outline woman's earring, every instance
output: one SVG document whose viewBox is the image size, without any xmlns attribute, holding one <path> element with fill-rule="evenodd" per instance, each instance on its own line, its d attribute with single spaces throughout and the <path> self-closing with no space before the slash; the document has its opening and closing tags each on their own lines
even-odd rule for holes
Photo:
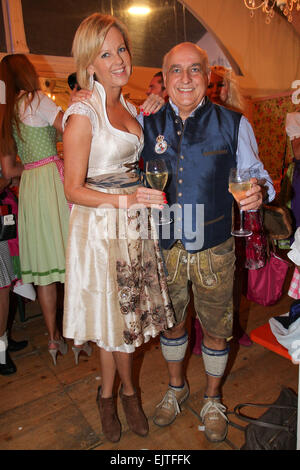
<svg viewBox="0 0 300 470">
<path fill-rule="evenodd" d="M 94 85 L 94 78 L 92 73 L 89 77 L 89 90 L 92 90 Z"/>
</svg>

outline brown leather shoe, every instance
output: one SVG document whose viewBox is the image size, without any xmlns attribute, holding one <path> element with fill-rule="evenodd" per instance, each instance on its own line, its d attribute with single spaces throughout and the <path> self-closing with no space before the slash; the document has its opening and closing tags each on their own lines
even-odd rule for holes
<svg viewBox="0 0 300 470">
<path fill-rule="evenodd" d="M 119 420 L 117 414 L 113 397 L 105 398 L 101 398 L 101 386 L 99 386 L 97 396 L 96 402 L 97 402 L 101 420 L 102 426 L 102 430 L 105 436 L 109 441 L 114 442 L 119 442 L 121 435 L 121 425 Z"/>
<path fill-rule="evenodd" d="M 207 439 L 211 442 L 221 442 L 225 440 L 227 433 L 228 423 L 228 419 L 226 415 L 226 408 L 221 402 L 220 398 L 213 397 L 209 397 L 203 399 L 203 406 L 200 413 L 200 416 L 205 427 L 205 431 L 204 432 Z"/>
<path fill-rule="evenodd" d="M 177 415 L 181 412 L 180 405 L 186 401 L 189 396 L 189 389 L 188 384 L 184 381 L 184 388 L 176 390 L 170 386 L 161 402 L 157 405 L 155 414 L 153 418 L 153 422 L 157 425 L 162 427 L 170 425 L 175 420 Z"/>
<path fill-rule="evenodd" d="M 120 396 L 125 414 L 129 429 L 138 435 L 143 437 L 147 436 L 149 431 L 149 427 L 147 419 L 143 411 L 138 397 L 136 392 L 132 395 L 128 396 L 123 394 L 122 387 L 120 391 Z"/>
</svg>

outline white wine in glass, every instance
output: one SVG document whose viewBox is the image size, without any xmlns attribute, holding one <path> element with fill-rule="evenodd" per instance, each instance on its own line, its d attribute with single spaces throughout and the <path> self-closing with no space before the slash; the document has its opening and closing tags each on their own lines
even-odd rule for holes
<svg viewBox="0 0 300 470">
<path fill-rule="evenodd" d="M 237 203 L 239 207 L 240 215 L 240 229 L 231 231 L 231 235 L 240 237 L 252 235 L 252 231 L 244 229 L 243 224 L 243 210 L 240 205 L 240 201 L 246 198 L 246 192 L 250 189 L 252 185 L 250 181 L 251 177 L 250 171 L 246 170 L 239 170 L 235 168 L 230 169 L 229 182 L 229 187 L 230 191 Z"/>
<path fill-rule="evenodd" d="M 168 178 L 168 172 L 156 173 L 147 171 L 146 173 L 146 177 L 148 182 L 151 187 L 151 188 L 163 191 L 166 185 Z"/>
<path fill-rule="evenodd" d="M 158 190 L 163 191 L 167 183 L 168 179 L 168 170 L 166 164 L 164 160 L 160 158 L 161 159 L 157 159 L 151 160 L 146 162 L 146 177 L 147 181 L 151 188 Z M 157 224 L 159 225 L 170 224 L 173 220 L 160 214 Z"/>
</svg>

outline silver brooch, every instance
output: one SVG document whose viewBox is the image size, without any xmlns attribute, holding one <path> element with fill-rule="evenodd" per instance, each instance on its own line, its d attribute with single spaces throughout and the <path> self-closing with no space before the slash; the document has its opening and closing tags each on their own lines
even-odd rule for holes
<svg viewBox="0 0 300 470">
<path fill-rule="evenodd" d="M 160 154 L 164 153 L 167 149 L 168 145 L 163 135 L 159 135 L 156 139 L 155 152 L 159 154 Z"/>
</svg>

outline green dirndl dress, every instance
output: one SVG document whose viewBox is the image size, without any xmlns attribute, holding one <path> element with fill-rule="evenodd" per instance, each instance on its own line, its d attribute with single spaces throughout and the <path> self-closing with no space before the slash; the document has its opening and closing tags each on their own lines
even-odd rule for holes
<svg viewBox="0 0 300 470">
<path fill-rule="evenodd" d="M 20 184 L 18 222 L 21 271 L 23 283 L 33 283 L 37 285 L 46 285 L 56 282 L 65 282 L 65 251 L 67 243 L 69 218 L 70 210 L 64 194 L 63 184 L 55 162 L 23 171 Z M 14 127 L 14 136 L 17 146 L 18 154 L 23 164 L 37 162 L 51 156 L 56 155 L 56 131 L 53 126 L 39 127 L 30 126 L 20 122 L 20 128 L 21 138 Z"/>
</svg>

